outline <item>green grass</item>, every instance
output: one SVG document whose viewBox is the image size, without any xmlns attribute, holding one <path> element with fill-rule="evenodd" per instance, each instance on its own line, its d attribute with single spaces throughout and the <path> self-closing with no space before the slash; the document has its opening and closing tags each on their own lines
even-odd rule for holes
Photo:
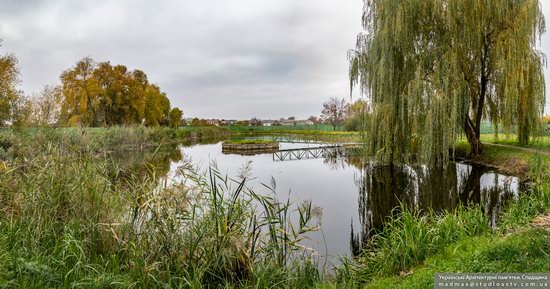
<svg viewBox="0 0 550 289">
<path fill-rule="evenodd" d="M 484 145 L 484 150 L 483 154 L 473 159 L 469 156 L 469 144 L 464 140 L 460 140 L 456 145 L 456 155 L 469 159 L 471 161 L 480 163 L 498 168 L 501 171 L 509 174 L 518 176 L 524 179 L 528 179 L 533 170 L 537 170 L 537 163 L 550 163 L 550 156 L 541 154 L 534 152 L 522 150 L 520 146 L 516 147 L 508 147 L 494 146 L 490 144 Z"/>
<path fill-rule="evenodd" d="M 433 212 L 415 212 L 405 207 L 401 207 L 396 215 L 390 218 L 381 231 L 373 236 L 366 249 L 357 261 L 342 267 L 341 277 L 348 278 L 347 282 L 367 283 L 377 278 L 388 276 L 404 271 L 422 262 L 429 257 L 445 250 L 447 246 L 457 241 L 490 232 L 486 216 L 479 206 L 467 207 L 460 206 L 452 212 L 437 214 Z"/>
<path fill-rule="evenodd" d="M 244 135 L 279 135 L 283 134 L 294 135 L 299 135 L 303 137 L 316 137 L 351 138 L 358 140 L 360 137 L 360 133 L 356 132 L 344 131 L 340 129 L 335 131 L 324 126 L 283 126 L 265 127 L 257 126 L 259 127 L 250 126 L 252 127 L 244 126 L 230 126 L 229 129 L 232 133 Z"/>
<path fill-rule="evenodd" d="M 500 134 L 496 138 L 494 134 L 482 134 L 480 139 L 484 142 L 511 145 L 539 149 L 550 149 L 550 136 L 546 136 L 534 137 L 529 144 L 525 145 L 521 145 L 517 140 L 517 136 L 514 134 Z"/>
<path fill-rule="evenodd" d="M 434 274 L 439 272 L 550 272 L 550 232 L 541 229 L 528 228 L 509 235 L 489 235 L 467 239 L 450 246 L 443 252 L 426 260 L 423 265 L 410 269 L 411 276 L 401 277 L 395 276 L 379 279 L 369 284 L 365 288 L 404 288 L 408 289 L 433 288 Z"/>
</svg>

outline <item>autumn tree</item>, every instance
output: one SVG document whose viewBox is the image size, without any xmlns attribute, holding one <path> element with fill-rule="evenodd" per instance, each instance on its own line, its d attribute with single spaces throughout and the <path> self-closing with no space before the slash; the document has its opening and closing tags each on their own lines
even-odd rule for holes
<svg viewBox="0 0 550 289">
<path fill-rule="evenodd" d="M 182 121 L 183 113 L 179 108 L 175 107 L 176 108 L 172 108 L 169 114 L 169 126 L 173 128 L 176 128 L 180 126 Z"/>
<path fill-rule="evenodd" d="M 334 97 L 329 99 L 329 101 L 323 103 L 323 108 L 321 114 L 321 118 L 326 122 L 333 126 L 334 131 L 338 125 L 342 125 L 348 108 L 348 104 L 346 103 L 345 99 L 339 99 Z"/>
<path fill-rule="evenodd" d="M 165 93 L 161 92 L 159 87 L 155 85 L 147 86 L 146 93 L 145 120 L 146 125 L 152 126 L 156 126 L 164 124 L 167 122 L 170 109 L 170 103 Z"/>
<path fill-rule="evenodd" d="M 97 125 L 97 113 L 100 107 L 100 98 L 101 90 L 97 78 L 93 77 L 93 73 L 97 65 L 91 58 L 87 57 L 81 60 L 71 69 L 64 71 L 61 76 L 62 89 L 64 97 L 62 108 L 63 116 L 66 120 L 68 125 L 72 126 L 77 125 L 88 126 Z"/>
<path fill-rule="evenodd" d="M 143 124 L 151 126 L 168 125 L 170 107 L 170 103 L 166 95 L 157 85 L 149 83 L 146 74 L 140 70 L 131 71 L 124 65 L 112 65 L 108 62 L 95 63 L 91 58 L 83 58 L 74 67 L 64 72 L 61 76 L 63 98 L 62 117 L 69 125 L 98 126 L 104 126 L 138 124 Z"/>
<path fill-rule="evenodd" d="M 471 147 L 471 154 L 476 155 L 482 153 L 482 144 L 480 140 L 480 128 L 483 117 L 489 119 L 495 127 L 500 126 L 509 131 L 516 128 L 520 143 L 527 143 L 532 132 L 539 128 L 545 96 L 542 53 L 535 49 L 536 40 L 546 30 L 539 0 L 512 1 L 508 0 L 365 0 L 363 19 L 363 26 L 367 33 L 358 35 L 356 49 L 350 52 L 350 78 L 352 88 L 358 86 L 367 97 L 372 106 L 372 115 L 367 122 L 368 147 L 371 152 L 389 161 L 431 161 L 446 164 L 450 147 L 454 145 L 458 134 L 464 133 Z"/>
<path fill-rule="evenodd" d="M 32 108 L 31 124 L 35 126 L 50 126 L 58 124 L 60 116 L 61 110 L 62 92 L 60 87 L 45 85 L 39 94 L 33 96 L 30 100 Z"/>
<path fill-rule="evenodd" d="M 18 98 L 21 94 L 17 87 L 20 81 L 19 76 L 19 69 L 17 65 L 17 58 L 12 54 L 9 54 L 0 56 L 0 126 L 5 125 L 7 121 L 11 120 L 14 106 Z"/>
</svg>

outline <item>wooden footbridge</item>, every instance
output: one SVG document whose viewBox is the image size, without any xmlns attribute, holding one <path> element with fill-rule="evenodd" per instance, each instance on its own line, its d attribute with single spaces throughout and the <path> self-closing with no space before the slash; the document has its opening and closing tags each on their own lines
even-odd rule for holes
<svg viewBox="0 0 550 289">
<path fill-rule="evenodd" d="M 273 153 L 272 154 L 273 161 L 277 162 L 286 161 L 300 160 L 313 159 L 323 158 L 338 157 L 346 157 L 356 155 L 357 151 L 358 145 L 354 144 L 338 144 L 334 145 L 328 145 L 316 147 L 303 148 L 287 149 L 283 149 Z"/>
<path fill-rule="evenodd" d="M 355 155 L 357 154 L 357 149 L 361 147 L 363 143 L 351 142 L 341 142 L 341 135 L 324 135 L 319 137 L 314 135 L 305 137 L 304 135 L 296 134 L 281 134 L 269 136 L 269 139 L 280 143 L 302 144 L 315 145 L 301 148 L 283 149 L 278 150 L 275 152 L 253 153 L 256 154 L 272 154 L 273 161 L 277 162 L 299 160 L 338 157 L 345 157 Z"/>
</svg>

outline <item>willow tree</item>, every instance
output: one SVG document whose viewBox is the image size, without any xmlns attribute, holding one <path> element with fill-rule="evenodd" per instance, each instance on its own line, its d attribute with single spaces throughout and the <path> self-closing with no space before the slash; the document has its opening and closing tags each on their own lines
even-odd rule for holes
<svg viewBox="0 0 550 289">
<path fill-rule="evenodd" d="M 390 161 L 430 161 L 443 162 L 448 159 L 449 151 L 460 133 L 466 135 L 473 155 L 481 154 L 480 129 L 482 119 L 489 119 L 496 128 L 501 127 L 508 131 L 517 130 L 519 141 L 526 144 L 532 132 L 539 127 L 545 100 L 543 69 L 544 55 L 535 49 L 536 43 L 546 28 L 539 0 L 365 0 L 363 22 L 366 33 L 359 34 L 355 50 L 350 52 L 350 79 L 352 88 L 358 86 L 369 99 L 371 110 L 367 125 L 370 151 Z"/>
<path fill-rule="evenodd" d="M 72 68 L 63 72 L 60 77 L 61 81 L 61 88 L 64 97 L 62 107 L 62 118 L 71 126 L 76 125 L 91 126 L 95 121 L 96 112 L 100 105 L 98 95 L 100 94 L 101 88 L 97 80 L 93 75 L 97 65 L 90 57 L 86 57 L 81 60 Z"/>
<path fill-rule="evenodd" d="M 167 125 L 170 109 L 170 102 L 165 93 L 156 85 L 149 82 L 145 73 L 140 70 L 130 70 L 124 65 L 112 65 L 108 62 L 97 63 L 87 56 L 81 60 L 73 67 L 63 72 L 61 76 L 61 91 L 63 95 L 61 114 L 61 119 L 69 125 L 98 126 L 127 125 L 143 123 L 147 125 Z"/>
</svg>

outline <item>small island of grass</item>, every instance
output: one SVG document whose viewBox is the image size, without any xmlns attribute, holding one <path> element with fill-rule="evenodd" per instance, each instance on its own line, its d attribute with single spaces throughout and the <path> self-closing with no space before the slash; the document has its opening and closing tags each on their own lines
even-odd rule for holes
<svg viewBox="0 0 550 289">
<path fill-rule="evenodd" d="M 222 145 L 222 151 L 232 153 L 266 153 L 275 151 L 279 149 L 279 143 L 275 141 L 258 139 L 248 139 L 244 140 L 231 140 L 225 141 Z"/>
<path fill-rule="evenodd" d="M 253 144 L 277 144 L 278 147 L 278 142 L 270 140 L 258 139 L 237 139 L 235 140 L 228 140 L 223 143 L 226 144 L 240 144 L 244 145 Z"/>
</svg>

